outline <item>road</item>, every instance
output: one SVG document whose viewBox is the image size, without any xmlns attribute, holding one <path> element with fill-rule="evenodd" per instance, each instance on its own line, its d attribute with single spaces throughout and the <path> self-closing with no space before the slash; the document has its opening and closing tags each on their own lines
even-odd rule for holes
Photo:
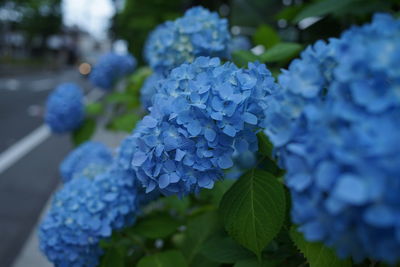
<svg viewBox="0 0 400 267">
<path fill-rule="evenodd" d="M 68 136 L 51 136 L 39 141 L 28 154 L 21 156 L 7 168 L 0 172 L 0 266 L 5 267 L 10 266 L 15 259 L 36 222 L 41 211 L 52 193 L 59 183 L 58 165 L 72 147 L 69 140 Z M 43 124 L 42 116 L 47 95 L 58 84 L 62 82 L 76 82 L 86 89 L 91 88 L 75 69 L 66 69 L 61 71 L 37 70 L 18 72 L 9 71 L 8 75 L 0 74 L 0 156 L 14 151 L 23 138 L 27 136 Z"/>
</svg>

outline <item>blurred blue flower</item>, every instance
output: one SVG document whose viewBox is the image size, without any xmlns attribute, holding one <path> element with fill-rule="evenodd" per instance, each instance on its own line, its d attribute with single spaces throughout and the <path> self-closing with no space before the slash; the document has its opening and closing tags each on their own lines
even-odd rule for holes
<svg viewBox="0 0 400 267">
<path fill-rule="evenodd" d="M 83 99 L 83 94 L 82 90 L 78 85 L 71 83 L 65 83 L 58 85 L 56 89 L 50 94 L 47 100 L 46 106 L 45 121 L 46 123 L 54 133 L 64 133 L 72 131 L 79 127 L 82 123 L 84 119 L 85 115 Z"/>
<path fill-rule="evenodd" d="M 232 38 L 230 46 L 230 51 L 245 50 L 249 50 L 252 48 L 252 44 L 250 40 L 247 36 L 241 35 L 240 35 Z"/>
<path fill-rule="evenodd" d="M 110 150 L 103 144 L 99 142 L 87 141 L 78 147 L 70 153 L 67 156 L 63 161 L 60 166 L 60 171 L 63 182 L 65 183 L 77 176 L 80 177 L 94 178 L 98 174 L 102 173 L 111 165 L 113 158 Z"/>
<path fill-rule="evenodd" d="M 278 78 L 282 88 L 272 101 L 268 111 L 266 132 L 275 146 L 283 167 L 287 170 L 286 183 L 292 192 L 292 220 L 299 225 L 299 229 L 309 241 L 321 241 L 335 249 L 342 258 L 350 256 L 359 261 L 366 258 L 394 263 L 400 260 L 400 175 L 400 129 L 399 125 L 400 111 L 400 20 L 385 14 L 376 14 L 372 23 L 359 27 L 354 27 L 344 32 L 339 39 L 332 39 L 327 43 L 320 41 L 309 47 L 301 54 L 301 58 L 293 61 L 287 70 Z"/>
<path fill-rule="evenodd" d="M 159 71 L 169 70 L 186 62 L 192 62 L 197 56 L 215 56 L 224 58 L 228 58 L 230 54 L 229 50 L 230 36 L 228 25 L 228 21 L 219 17 L 217 13 L 208 10 L 202 7 L 194 7 L 186 11 L 184 16 L 174 21 L 168 21 L 158 27 L 150 34 L 148 39 L 145 44 L 144 55 L 148 63 L 154 70 Z"/>
<path fill-rule="evenodd" d="M 141 96 L 141 103 L 144 109 L 148 110 L 147 109 L 152 106 L 152 99 L 155 94 L 156 94 L 157 90 L 158 83 L 164 79 L 165 75 L 161 72 L 155 72 L 149 76 L 145 81 L 142 87 L 140 92 Z"/>
<path fill-rule="evenodd" d="M 170 194 L 185 195 L 191 192 L 196 192 L 201 188 L 212 188 L 215 181 L 222 177 L 222 170 L 233 166 L 232 155 L 235 150 L 241 153 L 248 151 L 256 151 L 258 147 L 256 135 L 260 128 L 264 126 L 265 112 L 268 107 L 269 96 L 276 90 L 274 79 L 264 65 L 256 63 L 250 63 L 248 69 L 240 69 L 230 62 L 221 66 L 219 58 L 198 57 L 192 64 L 184 64 L 172 70 L 167 78 L 159 85 L 157 94 L 153 98 L 153 105 L 150 109 L 150 115 L 146 116 L 138 125 L 131 136 L 127 137 L 121 146 L 118 157 L 118 161 L 123 168 L 134 171 L 148 193 L 158 188 L 164 194 Z"/>
<path fill-rule="evenodd" d="M 40 225 L 39 234 L 40 248 L 45 253 L 49 260 L 57 266 L 74 266 L 78 267 L 85 266 L 98 266 L 100 257 L 103 252 L 99 245 L 100 240 L 106 239 L 110 237 L 113 230 L 117 230 L 123 227 L 131 225 L 134 221 L 137 208 L 137 195 L 135 181 L 129 173 L 120 169 L 112 168 L 106 172 L 97 176 L 93 180 L 86 177 L 76 177 L 62 187 L 54 196 L 51 207 Z"/>
<path fill-rule="evenodd" d="M 101 56 L 89 76 L 90 81 L 96 86 L 100 88 L 105 90 L 109 90 L 113 87 L 117 80 L 133 72 L 137 64 L 136 59 L 132 55 L 128 54 L 119 54 L 111 52 Z"/>
</svg>

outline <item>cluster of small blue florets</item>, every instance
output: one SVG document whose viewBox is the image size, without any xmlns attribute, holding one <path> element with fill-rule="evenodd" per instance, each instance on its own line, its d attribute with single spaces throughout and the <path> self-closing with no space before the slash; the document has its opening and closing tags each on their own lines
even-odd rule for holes
<svg viewBox="0 0 400 267">
<path fill-rule="evenodd" d="M 90 74 L 89 78 L 92 83 L 99 88 L 107 90 L 111 89 L 117 80 L 133 72 L 137 64 L 136 60 L 132 55 L 128 54 L 119 54 L 111 52 L 100 57 L 99 61 L 97 63 Z"/>
<path fill-rule="evenodd" d="M 230 35 L 228 27 L 228 23 L 226 19 L 221 19 L 217 13 L 208 10 L 202 7 L 195 7 L 188 10 L 183 17 L 173 21 L 169 21 L 159 26 L 150 34 L 145 46 L 144 55 L 149 65 L 155 70 L 160 71 L 169 70 L 186 62 L 192 62 L 197 56 L 215 56 L 225 58 L 229 57 L 229 51 Z"/>
<path fill-rule="evenodd" d="M 137 177 L 149 193 L 158 187 L 162 193 L 183 195 L 197 191 L 201 188 L 212 188 L 215 181 L 221 178 L 222 170 L 232 167 L 232 154 L 236 150 L 240 153 L 247 151 L 256 151 L 258 147 L 256 133 L 264 124 L 264 113 L 268 106 L 268 98 L 276 89 L 276 85 L 271 74 L 264 65 L 250 63 L 248 69 L 239 69 L 233 63 L 220 64 L 219 58 L 198 57 L 192 64 L 186 63 L 172 70 L 169 76 L 161 83 L 153 100 L 154 104 L 149 115 L 140 122 L 132 135 L 127 138 L 121 146 L 119 157 L 120 164 L 125 168 L 135 170 Z"/>
<path fill-rule="evenodd" d="M 373 22 L 364 26 L 351 28 L 338 39 L 332 39 L 328 43 L 318 42 L 304 51 L 300 59 L 293 61 L 288 70 L 283 73 L 279 79 L 282 89 L 269 110 L 267 133 L 276 147 L 284 168 L 287 170 L 286 182 L 291 191 L 293 201 L 292 218 L 309 241 L 322 241 L 329 246 L 333 246 L 341 257 L 351 256 L 358 261 L 368 257 L 393 263 L 400 260 L 400 175 L 400 129 L 399 125 L 400 107 L 400 21 L 384 14 L 374 15 Z"/>
<path fill-rule="evenodd" d="M 94 178 L 98 174 L 102 173 L 112 164 L 113 158 L 110 150 L 103 144 L 99 142 L 87 141 L 78 147 L 67 156 L 63 161 L 60 166 L 60 171 L 62 179 L 64 183 L 68 182 L 76 176 L 81 177 Z"/>
<path fill-rule="evenodd" d="M 148 108 L 152 106 L 152 100 L 157 91 L 158 83 L 162 81 L 165 77 L 165 75 L 161 72 L 155 72 L 149 76 L 145 81 L 142 87 L 140 92 L 141 96 L 141 103 L 143 108 L 147 110 Z"/>
<path fill-rule="evenodd" d="M 100 240 L 106 239 L 110 237 L 113 230 L 117 230 L 130 225 L 134 222 L 137 205 L 135 180 L 132 179 L 132 175 L 123 170 L 113 167 L 104 173 L 97 176 L 93 179 L 89 179 L 86 177 L 76 177 L 67 183 L 55 195 L 50 210 L 42 222 L 39 229 L 40 248 L 45 253 L 49 260 L 57 266 L 79 267 L 86 266 L 98 266 L 99 259 L 103 252 L 99 245 Z"/>
<path fill-rule="evenodd" d="M 83 94 L 82 90 L 78 85 L 71 83 L 65 83 L 59 85 L 49 96 L 47 100 L 46 107 L 45 121 L 46 123 L 54 133 L 64 133 L 72 131 L 79 127 L 82 123 L 84 119 L 85 115 L 83 99 Z"/>
</svg>

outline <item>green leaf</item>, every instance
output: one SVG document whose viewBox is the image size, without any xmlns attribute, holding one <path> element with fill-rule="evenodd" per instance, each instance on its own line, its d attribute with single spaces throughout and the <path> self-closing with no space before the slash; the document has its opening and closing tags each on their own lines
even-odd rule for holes
<svg viewBox="0 0 400 267">
<path fill-rule="evenodd" d="M 165 238 L 174 233 L 180 225 L 180 223 L 172 218 L 172 217 L 166 214 L 158 214 L 149 217 L 145 217 L 141 220 L 138 221 L 131 231 L 138 235 L 143 236 L 150 239 Z"/>
<path fill-rule="evenodd" d="M 298 232 L 295 226 L 291 226 L 290 235 L 294 243 L 308 261 L 311 267 L 348 267 L 352 266 L 351 260 L 340 260 L 332 249 L 327 247 L 320 243 L 316 242 L 307 242 L 304 238 L 302 234 Z"/>
<path fill-rule="evenodd" d="M 122 92 L 111 92 L 106 98 L 107 101 L 111 103 L 128 103 L 133 100 L 130 99 L 132 96 L 126 93 Z"/>
<path fill-rule="evenodd" d="M 289 6 L 283 9 L 277 14 L 275 16 L 276 20 L 283 19 L 287 21 L 292 21 L 297 14 L 303 9 L 303 5 L 291 5 L 293 6 Z"/>
<path fill-rule="evenodd" d="M 268 25 L 264 24 L 260 26 L 259 26 L 253 36 L 253 40 L 254 44 L 258 45 L 262 45 L 267 48 L 271 48 L 272 47 L 280 42 L 280 38 L 278 34 L 275 30 L 275 29 Z"/>
<path fill-rule="evenodd" d="M 281 228 L 284 220 L 285 212 L 285 195 L 283 185 L 276 180 L 272 175 L 264 171 L 253 169 L 241 177 L 226 193 L 221 201 L 219 210 L 224 221 L 225 228 L 234 239 L 242 245 L 252 251 L 259 257 L 261 252 L 270 241 L 277 235 Z"/>
<path fill-rule="evenodd" d="M 85 110 L 86 114 L 90 116 L 95 116 L 99 115 L 103 112 L 104 108 L 102 103 L 96 102 L 92 103 L 90 103 L 86 105 Z"/>
<path fill-rule="evenodd" d="M 190 200 L 188 197 L 180 198 L 175 195 L 164 198 L 163 200 L 166 205 L 167 208 L 170 209 L 177 211 L 181 216 L 184 216 L 186 212 L 190 205 Z"/>
<path fill-rule="evenodd" d="M 124 267 L 125 265 L 125 250 L 121 248 L 119 249 L 115 247 L 111 247 L 111 248 L 106 250 L 105 254 L 102 258 L 101 262 L 100 267 Z"/>
<path fill-rule="evenodd" d="M 248 250 L 242 247 L 229 236 L 219 236 L 217 235 L 207 240 L 204 244 L 202 250 L 201 248 L 201 253 L 209 259 L 215 262 L 224 263 L 234 263 L 237 261 L 245 259 L 252 257 L 252 253 Z"/>
<path fill-rule="evenodd" d="M 181 252 L 177 250 L 171 250 L 163 252 L 162 252 L 151 255 L 144 257 L 138 262 L 137 267 L 184 267 L 188 266 Z M 111 265 L 110 265 L 110 267 L 115 267 Z"/>
<path fill-rule="evenodd" d="M 72 132 L 72 135 L 71 135 L 73 143 L 77 146 L 86 141 L 89 140 L 95 131 L 96 127 L 96 121 L 93 119 L 86 119 L 80 127 Z"/>
<path fill-rule="evenodd" d="M 262 156 L 271 157 L 272 157 L 273 146 L 269 139 L 268 138 L 263 132 L 259 132 L 257 135 L 258 141 L 259 152 Z"/>
<path fill-rule="evenodd" d="M 305 8 L 297 14 L 293 21 L 296 23 L 302 20 L 303 19 L 310 17 L 315 17 L 327 15 L 327 14 L 335 12 L 358 0 L 325 0 L 323 1 L 318 1 L 305 6 Z"/>
<path fill-rule="evenodd" d="M 234 267 L 269 267 L 282 266 L 281 262 L 277 260 L 271 260 L 263 259 L 261 263 L 257 258 L 250 258 L 248 259 L 242 260 L 235 263 Z"/>
<path fill-rule="evenodd" d="M 237 50 L 232 52 L 232 60 L 237 66 L 242 67 L 247 67 L 248 63 L 249 62 L 253 62 L 259 60 L 260 60 L 260 58 L 252 53 L 252 52 L 244 50 Z"/>
<path fill-rule="evenodd" d="M 198 255 L 204 243 L 209 237 L 218 227 L 218 215 L 214 212 L 208 212 L 194 217 L 189 220 L 185 234 L 185 238 L 181 249 L 183 253 L 186 258 L 189 265 L 192 266 L 196 262 L 195 259 Z"/>
<path fill-rule="evenodd" d="M 136 125 L 137 121 L 140 119 L 138 115 L 133 112 L 135 111 L 130 111 L 130 113 L 124 114 L 119 116 L 112 119 L 110 127 L 113 129 L 118 131 L 131 132 Z"/>
<path fill-rule="evenodd" d="M 302 45 L 295 43 L 280 43 L 269 49 L 261 55 L 260 56 L 262 62 L 272 62 L 285 61 L 293 58 L 296 57 L 303 48 Z"/>
</svg>

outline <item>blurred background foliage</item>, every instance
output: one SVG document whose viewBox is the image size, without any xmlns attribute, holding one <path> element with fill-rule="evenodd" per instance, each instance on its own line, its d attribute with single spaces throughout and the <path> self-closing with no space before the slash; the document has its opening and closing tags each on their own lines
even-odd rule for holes
<svg viewBox="0 0 400 267">
<path fill-rule="evenodd" d="M 61 4 L 62 0 L 0 0 L 0 8 L 9 11 L 7 14 L 11 17 L 5 22 L 1 21 L 2 23 L 0 29 L 5 32 L 8 30 L 18 31 L 23 33 L 29 45 L 32 46 L 34 41 L 39 40 L 38 48 L 43 49 L 46 44 L 46 39 L 51 35 L 59 33 L 62 28 L 62 15 Z"/>
<path fill-rule="evenodd" d="M 184 10 L 192 6 L 201 5 L 218 12 L 222 16 L 229 19 L 233 35 L 244 35 L 252 38 L 254 45 L 262 45 L 267 49 L 281 42 L 299 43 L 303 46 L 314 42 L 319 39 L 324 39 L 337 36 L 345 29 L 354 24 L 358 24 L 368 21 L 374 12 L 388 12 L 399 11 L 400 0 L 277 0 L 207 0 L 203 1 L 177 0 L 126 0 L 124 6 L 113 18 L 111 32 L 113 37 L 127 40 L 130 51 L 142 61 L 143 46 L 149 32 L 166 20 L 172 20 L 182 15 Z"/>
</svg>

